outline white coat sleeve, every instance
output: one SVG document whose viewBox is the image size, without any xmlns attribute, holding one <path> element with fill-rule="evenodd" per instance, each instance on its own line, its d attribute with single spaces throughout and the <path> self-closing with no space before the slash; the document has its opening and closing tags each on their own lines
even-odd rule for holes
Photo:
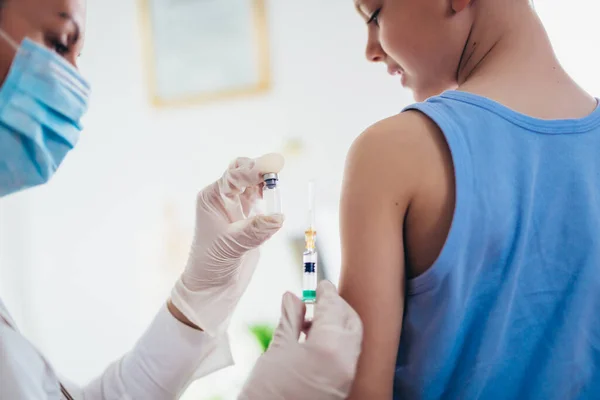
<svg viewBox="0 0 600 400">
<path fill-rule="evenodd" d="M 228 338 L 215 339 L 202 332 L 189 327 L 174 318 L 165 305 L 161 309 L 149 327 L 130 352 L 109 366 L 102 375 L 83 388 L 75 388 L 65 382 L 65 385 L 75 399 L 95 400 L 172 399 L 178 398 L 191 382 L 201 377 L 233 364 Z"/>
</svg>

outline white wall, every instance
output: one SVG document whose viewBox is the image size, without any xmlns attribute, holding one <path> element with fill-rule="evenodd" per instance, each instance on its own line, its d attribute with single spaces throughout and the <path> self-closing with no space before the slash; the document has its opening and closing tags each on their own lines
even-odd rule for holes
<svg viewBox="0 0 600 400">
<path fill-rule="evenodd" d="M 302 136 L 308 146 L 304 156 L 290 160 L 282 176 L 288 221 L 286 230 L 264 248 L 261 265 L 237 316 L 234 346 L 241 366 L 224 371 L 209 382 L 203 381 L 191 389 L 223 392 L 229 379 L 241 380 L 257 353 L 244 329 L 244 322 L 277 320 L 280 297 L 285 290 L 298 290 L 298 267 L 285 239 L 303 227 L 305 203 L 305 184 L 309 176 L 318 178 L 321 237 L 332 248 L 328 255 L 333 264 L 337 259 L 337 207 L 344 156 L 353 138 L 372 122 L 399 111 L 411 98 L 380 66 L 368 65 L 363 56 L 365 28 L 354 12 L 351 0 L 272 0 L 268 3 L 274 77 L 274 90 L 263 96 L 185 109 L 154 110 L 148 106 L 136 5 L 132 0 L 89 1 L 87 46 L 80 63 L 94 86 L 93 102 L 81 141 L 50 185 L 4 200 L 0 212 L 0 282 L 3 298 L 28 336 L 44 351 L 62 373 L 84 383 L 130 347 L 163 302 L 174 279 L 183 267 L 193 224 L 194 192 L 217 178 L 230 160 L 239 155 L 255 156 L 278 149 L 288 137 Z M 546 0 L 536 2 L 565 64 L 585 87 L 600 95 L 597 44 L 598 7 L 593 0 L 564 2 Z"/>
</svg>

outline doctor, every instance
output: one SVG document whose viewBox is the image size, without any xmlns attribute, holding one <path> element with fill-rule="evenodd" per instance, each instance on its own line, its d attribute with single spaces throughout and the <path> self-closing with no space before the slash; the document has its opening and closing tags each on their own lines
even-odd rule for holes
<svg viewBox="0 0 600 400">
<path fill-rule="evenodd" d="M 260 196 L 261 173 L 279 171 L 284 164 L 280 155 L 270 155 L 254 160 L 241 157 L 232 163 L 221 179 L 201 191 L 197 197 L 196 230 L 188 262 L 169 299 L 131 351 L 108 367 L 102 375 L 84 387 L 75 387 L 56 374 L 51 365 L 19 332 L 4 305 L 0 300 L 0 399 L 176 399 L 193 380 L 232 363 L 226 333 L 231 315 L 250 280 L 257 263 L 259 246 L 279 230 L 283 222 L 282 216 L 247 217 Z M 90 87 L 76 69 L 76 59 L 83 45 L 85 22 L 85 5 L 83 0 L 0 0 L 0 156 L 0 197 L 47 182 L 77 141 L 80 133 L 79 122 L 87 107 Z M 240 395 L 240 399 L 343 399 L 348 394 L 354 374 L 362 337 L 362 326 L 357 314 L 339 297 L 332 283 L 322 282 L 319 287 L 315 316 L 306 341 L 298 344 L 299 335 L 304 329 L 304 304 L 290 292 L 284 295 L 281 320 L 269 349 L 259 360 Z"/>
</svg>

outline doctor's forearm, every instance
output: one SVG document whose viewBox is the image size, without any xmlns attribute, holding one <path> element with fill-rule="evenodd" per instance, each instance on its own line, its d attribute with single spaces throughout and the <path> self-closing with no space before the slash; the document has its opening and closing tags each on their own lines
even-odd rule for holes
<svg viewBox="0 0 600 400">
<path fill-rule="evenodd" d="M 164 305 L 146 331 L 138 341 L 132 350 L 108 367 L 103 374 L 84 388 L 81 398 L 88 400 L 129 399 L 169 399 L 178 398 L 190 382 L 217 370 L 233 364 L 227 338 L 213 338 L 201 331 L 190 327 L 180 321 L 169 311 L 168 306 Z"/>
</svg>

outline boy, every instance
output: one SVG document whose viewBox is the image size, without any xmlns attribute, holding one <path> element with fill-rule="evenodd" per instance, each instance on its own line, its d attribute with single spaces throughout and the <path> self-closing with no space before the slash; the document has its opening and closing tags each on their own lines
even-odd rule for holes
<svg viewBox="0 0 600 400">
<path fill-rule="evenodd" d="M 559 65 L 545 31 L 528 0 L 357 0 L 355 5 L 368 27 L 367 59 L 384 63 L 420 101 L 400 114 L 373 125 L 356 140 L 348 156 L 341 202 L 341 225 L 343 264 L 340 293 L 360 314 L 364 324 L 364 342 L 351 399 L 551 399 L 596 398 L 600 395 L 600 282 L 600 163 L 596 161 L 600 142 L 600 111 L 597 100 L 581 89 Z"/>
</svg>

